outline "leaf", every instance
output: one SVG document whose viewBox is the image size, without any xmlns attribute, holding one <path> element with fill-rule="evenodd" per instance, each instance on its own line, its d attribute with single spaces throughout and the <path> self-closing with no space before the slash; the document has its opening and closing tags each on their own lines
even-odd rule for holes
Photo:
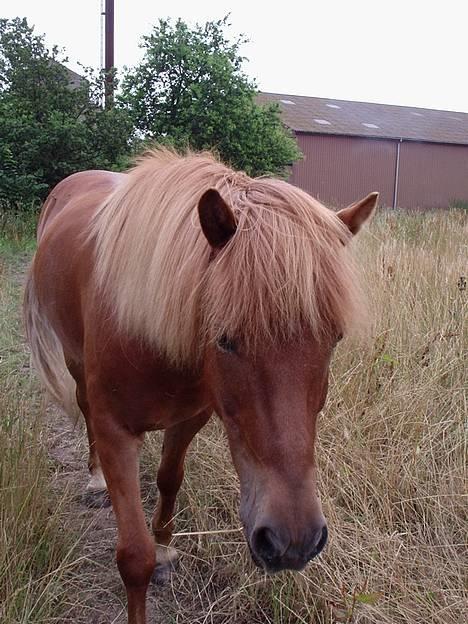
<svg viewBox="0 0 468 624">
<path fill-rule="evenodd" d="M 380 357 L 380 361 L 388 364 L 393 365 L 397 364 L 397 360 L 388 354 L 382 354 Z"/>
<path fill-rule="evenodd" d="M 359 593 L 355 595 L 355 599 L 357 603 L 373 605 L 378 601 L 381 596 L 378 592 L 372 592 L 368 593 Z"/>
<path fill-rule="evenodd" d="M 67 60 L 57 48 L 48 49 L 42 35 L 36 35 L 25 19 L 0 19 L 0 138 L 0 203 L 8 206 L 23 202 L 27 204 L 46 195 L 48 190 L 66 176 L 79 170 L 113 168 L 131 151 L 133 129 L 128 111 L 121 109 L 104 110 L 99 104 L 104 83 L 102 74 L 83 68 L 86 76 L 72 84 L 70 72 L 63 64 Z"/>
</svg>

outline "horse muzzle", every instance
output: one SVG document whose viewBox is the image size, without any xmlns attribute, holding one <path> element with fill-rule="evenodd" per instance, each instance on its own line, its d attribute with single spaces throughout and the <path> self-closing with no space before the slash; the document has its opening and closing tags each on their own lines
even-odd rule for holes
<svg viewBox="0 0 468 624">
<path fill-rule="evenodd" d="M 318 555 L 325 547 L 328 537 L 328 531 L 325 523 L 320 526 L 309 530 L 302 540 L 291 541 L 287 533 L 271 526 L 261 526 L 254 529 L 248 542 L 252 558 L 257 565 L 269 573 L 273 573 L 285 570 L 301 571 L 309 561 Z"/>
</svg>

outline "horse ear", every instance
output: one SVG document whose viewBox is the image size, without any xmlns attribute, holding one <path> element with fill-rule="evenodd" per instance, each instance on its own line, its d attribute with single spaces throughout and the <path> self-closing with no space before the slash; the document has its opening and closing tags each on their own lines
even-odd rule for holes
<svg viewBox="0 0 468 624">
<path fill-rule="evenodd" d="M 216 189 L 209 189 L 201 197 L 198 204 L 198 212 L 202 230 L 211 247 L 219 249 L 225 246 L 234 234 L 237 226 L 233 212 Z"/>
<path fill-rule="evenodd" d="M 357 234 L 364 224 L 371 219 L 376 208 L 379 196 L 379 192 L 373 192 L 360 201 L 354 203 L 338 212 L 337 215 L 348 228 L 353 235 Z"/>
</svg>

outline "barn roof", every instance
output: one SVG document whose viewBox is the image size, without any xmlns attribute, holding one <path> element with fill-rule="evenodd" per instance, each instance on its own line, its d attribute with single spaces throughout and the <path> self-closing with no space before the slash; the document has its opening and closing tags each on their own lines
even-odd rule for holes
<svg viewBox="0 0 468 624">
<path fill-rule="evenodd" d="M 69 81 L 71 88 L 78 88 L 87 84 L 86 78 L 76 72 L 68 67 L 63 65 L 67 73 Z"/>
<path fill-rule="evenodd" d="M 283 94 L 262 92 L 257 95 L 257 102 L 261 104 L 277 102 L 281 108 L 283 122 L 295 132 L 403 139 L 432 142 L 468 145 L 468 113 L 454 112 L 393 105 L 359 102 Z"/>
</svg>

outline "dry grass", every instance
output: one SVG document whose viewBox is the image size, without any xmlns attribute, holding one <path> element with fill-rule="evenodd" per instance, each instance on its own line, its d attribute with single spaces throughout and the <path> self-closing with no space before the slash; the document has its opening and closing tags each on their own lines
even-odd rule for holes
<svg viewBox="0 0 468 624">
<path fill-rule="evenodd" d="M 67 593 L 66 575 L 74 562 L 73 536 L 64 532 L 65 513 L 68 513 L 67 495 L 55 496 L 51 490 L 51 469 L 44 440 L 44 424 L 30 417 L 39 411 L 39 395 L 28 369 L 28 353 L 21 336 L 19 316 L 20 292 L 19 275 L 21 267 L 18 263 L 30 245 L 30 240 L 14 239 L 2 239 L 0 246 L 0 553 L 0 621 L 5 624 L 31 624 L 51 622 L 54 615 L 59 611 Z"/>
<path fill-rule="evenodd" d="M 466 275 L 467 216 L 461 212 L 416 215 L 382 213 L 356 245 L 365 274 L 375 321 L 367 339 L 358 344 L 342 341 L 334 359 L 328 403 L 320 419 L 318 451 L 320 491 L 330 530 L 330 541 L 324 553 L 301 574 L 284 573 L 266 578 L 251 562 L 241 532 L 175 537 L 174 544 L 183 555 L 170 587 L 150 592 L 151 622 L 207 624 L 330 624 L 334 622 L 370 624 L 459 624 L 465 620 L 468 607 L 466 590 L 466 511 L 466 287 L 460 278 Z M 67 592 L 72 578 L 75 600 L 93 600 L 93 588 L 102 584 L 103 569 L 83 577 L 64 569 L 72 560 L 69 541 L 65 543 L 59 527 L 66 525 L 59 504 L 50 518 L 45 516 L 44 496 L 49 495 L 50 471 L 41 446 L 41 426 L 30 428 L 30 416 L 38 409 L 21 367 L 25 354 L 19 353 L 2 378 L 0 455 L 3 459 L 0 526 L 0 587 L 15 592 L 31 579 L 44 579 L 45 586 L 31 582 L 21 602 L 30 606 L 1 619 L 6 622 L 50 622 L 62 612 L 61 595 Z M 179 498 L 177 529 L 180 533 L 238 528 L 238 486 L 220 425 L 215 421 L 197 437 L 188 456 L 186 479 Z M 150 435 L 143 454 L 143 484 L 148 512 L 155 503 L 155 476 L 161 436 Z M 16 329 L 11 331 L 12 308 L 3 306 L 6 280 L 2 282 L 0 325 L 9 342 L 1 342 L 2 356 L 22 343 Z M 15 433 L 5 433 L 5 414 L 21 413 Z M 41 617 L 30 608 L 44 595 L 50 597 Z M 29 555 L 27 574 L 16 576 L 11 571 Z M 13 459 L 4 459 L 5 439 L 16 445 Z M 5 482 L 10 489 L 22 485 L 14 499 L 5 495 Z M 43 562 L 34 554 L 39 543 L 44 550 Z M 27 449 L 28 463 L 20 462 L 21 448 Z M 13 534 L 4 550 L 5 534 Z M 30 534 L 27 518 L 35 519 Z M 28 526 L 28 539 L 19 539 Z"/>
</svg>

